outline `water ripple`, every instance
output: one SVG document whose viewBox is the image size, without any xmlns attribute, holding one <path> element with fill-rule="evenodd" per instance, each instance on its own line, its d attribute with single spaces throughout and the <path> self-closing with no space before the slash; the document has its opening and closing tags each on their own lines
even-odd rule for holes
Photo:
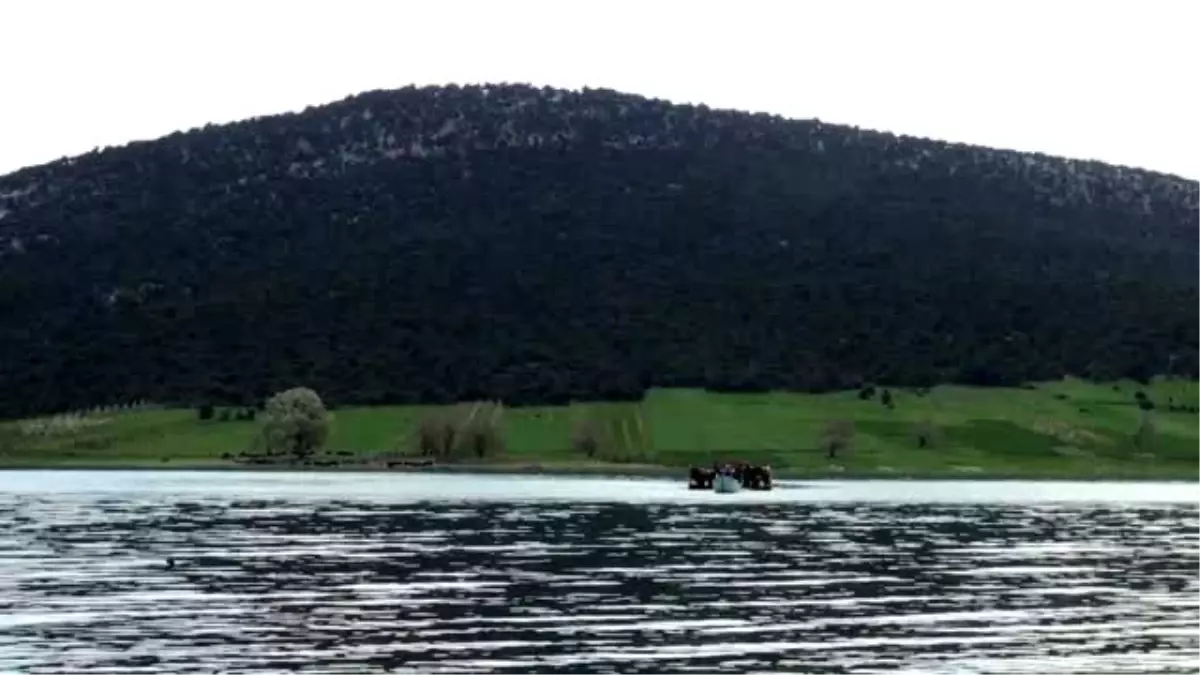
<svg viewBox="0 0 1200 675">
<path fill-rule="evenodd" d="M 531 672 L 928 672 L 1067 673 L 1196 672 L 1200 520 L 1196 506 L 1119 504 L 719 503 L 380 502 L 327 497 L 242 499 L 224 496 L 56 494 L 27 491 L 0 495 L 0 670 L 36 673 L 75 672 Z"/>
</svg>

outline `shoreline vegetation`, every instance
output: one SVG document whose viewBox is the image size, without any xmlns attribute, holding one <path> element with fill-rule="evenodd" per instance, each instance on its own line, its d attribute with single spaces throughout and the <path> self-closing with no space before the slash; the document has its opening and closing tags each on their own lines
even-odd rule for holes
<svg viewBox="0 0 1200 675">
<path fill-rule="evenodd" d="M 1160 378 L 1143 384 L 1132 382 L 1095 383 L 1072 379 L 1006 388 L 943 386 L 926 389 L 873 387 L 823 394 L 777 392 L 727 393 L 679 389 L 650 390 L 641 401 L 508 408 L 496 402 L 469 402 L 446 406 L 392 406 L 327 408 L 315 392 L 300 388 L 281 392 L 259 407 L 163 407 L 140 403 L 35 419 L 0 422 L 0 469 L 138 469 L 473 473 L 685 478 L 688 466 L 709 466 L 715 461 L 741 461 L 772 466 L 777 479 L 859 478 L 906 479 L 1198 480 L 1198 382 Z"/>
</svg>

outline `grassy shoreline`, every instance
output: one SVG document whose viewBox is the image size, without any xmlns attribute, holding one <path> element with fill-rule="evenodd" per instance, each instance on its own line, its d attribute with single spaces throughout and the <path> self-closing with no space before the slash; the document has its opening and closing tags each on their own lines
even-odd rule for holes
<svg viewBox="0 0 1200 675">
<path fill-rule="evenodd" d="M 194 409 L 97 411 L 58 425 L 51 420 L 0 422 L 0 469 L 185 470 L 477 473 L 685 478 L 687 467 L 731 459 L 770 464 L 778 477 L 788 479 L 901 479 L 1200 480 L 1200 436 L 1195 412 L 1168 409 L 1167 400 L 1195 406 L 1198 389 L 1196 382 L 1098 383 L 1064 380 L 1020 388 L 992 389 L 944 386 L 925 392 L 891 390 L 892 406 L 860 398 L 859 392 L 722 394 L 693 390 L 654 390 L 641 402 L 508 409 L 504 418 L 505 450 L 492 458 L 459 457 L 430 467 L 387 466 L 385 462 L 414 454 L 417 427 L 431 408 L 414 406 L 360 407 L 335 410 L 330 447 L 339 466 L 256 465 L 237 463 L 228 457 L 248 448 L 259 427 L 252 421 L 200 421 Z M 571 426 L 581 410 L 600 411 L 620 429 L 636 428 L 636 433 L 613 434 L 619 441 L 589 459 L 570 449 Z M 856 431 L 851 449 L 830 461 L 821 447 L 823 430 L 832 419 L 850 423 Z M 1146 415 L 1153 417 L 1154 433 L 1150 443 L 1132 441 Z M 915 441 L 915 428 L 936 428 L 938 441 L 926 446 Z M 1142 391 L 1158 405 L 1151 414 L 1139 409 L 1134 399 Z"/>
</svg>

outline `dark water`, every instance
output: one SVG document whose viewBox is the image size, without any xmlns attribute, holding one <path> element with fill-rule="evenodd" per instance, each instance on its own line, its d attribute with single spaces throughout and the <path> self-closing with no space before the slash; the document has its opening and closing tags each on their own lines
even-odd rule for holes
<svg viewBox="0 0 1200 675">
<path fill-rule="evenodd" d="M 1043 486 L 968 483 L 912 484 L 844 483 L 776 490 L 772 495 L 696 496 L 672 482 L 387 476 L 322 478 L 217 474 L 0 474 L 0 671 L 11 672 L 768 672 L 999 672 L 1054 673 L 1197 672 L 1197 567 L 1200 563 L 1196 486 L 1073 486 L 1053 501 Z"/>
</svg>

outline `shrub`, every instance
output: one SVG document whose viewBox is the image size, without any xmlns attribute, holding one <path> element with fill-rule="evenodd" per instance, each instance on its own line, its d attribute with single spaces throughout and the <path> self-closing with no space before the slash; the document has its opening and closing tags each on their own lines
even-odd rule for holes
<svg viewBox="0 0 1200 675">
<path fill-rule="evenodd" d="M 1148 412 L 1143 414 L 1141 420 L 1132 440 L 1134 448 L 1143 453 L 1152 453 L 1157 443 L 1157 426 L 1152 416 Z"/>
<path fill-rule="evenodd" d="M 936 425 L 930 420 L 921 420 L 914 425 L 913 434 L 919 448 L 932 448 L 937 446 L 940 442 L 940 432 Z"/>
<path fill-rule="evenodd" d="M 17 452 L 19 445 L 19 435 L 16 429 L 10 425 L 0 424 L 0 456 L 4 456 L 12 452 Z"/>
<path fill-rule="evenodd" d="M 204 421 L 213 420 L 215 410 L 213 405 L 209 403 L 206 403 L 199 406 L 197 412 L 199 420 Z"/>
<path fill-rule="evenodd" d="M 894 407 L 894 403 L 892 394 L 889 389 L 884 389 L 881 394 L 880 401 L 883 405 L 889 408 L 889 409 Z"/>
<path fill-rule="evenodd" d="M 613 462 L 631 462 L 644 461 L 651 452 L 651 439 L 640 405 L 625 403 L 588 403 L 572 405 L 573 420 L 571 443 L 572 448 L 590 458 L 600 458 Z"/>
<path fill-rule="evenodd" d="M 1155 405 L 1152 399 L 1151 399 L 1142 391 L 1140 390 L 1135 393 L 1134 397 L 1138 408 L 1143 411 L 1150 411 L 1155 409 Z"/>
</svg>

